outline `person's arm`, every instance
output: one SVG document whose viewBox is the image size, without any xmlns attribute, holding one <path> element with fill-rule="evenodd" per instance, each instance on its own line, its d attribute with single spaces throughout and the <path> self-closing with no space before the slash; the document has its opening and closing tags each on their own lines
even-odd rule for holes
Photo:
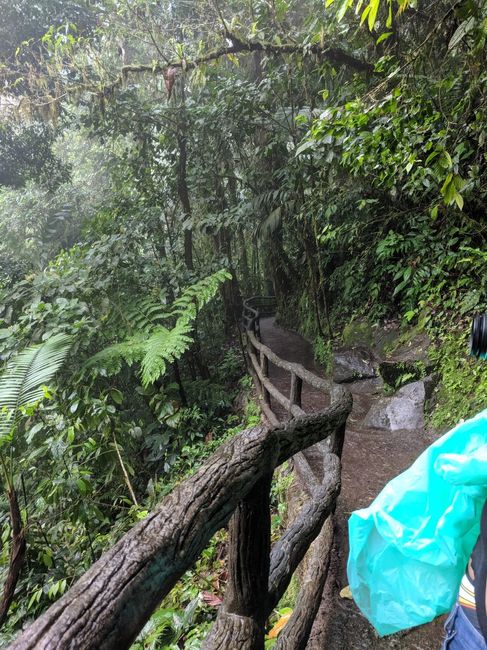
<svg viewBox="0 0 487 650">
<path fill-rule="evenodd" d="M 481 518 L 481 530 L 479 538 L 472 554 L 472 562 L 475 579 L 475 594 L 477 615 L 481 631 L 487 644 L 487 501 L 484 505 Z"/>
</svg>

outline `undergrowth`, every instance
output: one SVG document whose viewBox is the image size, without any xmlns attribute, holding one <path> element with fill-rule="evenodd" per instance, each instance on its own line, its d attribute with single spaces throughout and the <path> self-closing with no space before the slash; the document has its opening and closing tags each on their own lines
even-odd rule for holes
<svg viewBox="0 0 487 650">
<path fill-rule="evenodd" d="M 439 344 L 431 351 L 430 355 L 437 367 L 441 380 L 436 394 L 435 405 L 431 418 L 431 422 L 435 429 L 442 431 L 447 429 L 462 419 L 467 419 L 487 407 L 487 363 L 480 361 L 468 356 L 468 344 L 469 332 L 464 330 L 448 332 L 442 335 Z"/>
</svg>

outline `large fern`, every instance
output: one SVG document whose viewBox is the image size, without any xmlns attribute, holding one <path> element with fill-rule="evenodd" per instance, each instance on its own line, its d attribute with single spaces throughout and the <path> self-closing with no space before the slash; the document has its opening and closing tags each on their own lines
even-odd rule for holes
<svg viewBox="0 0 487 650">
<path fill-rule="evenodd" d="M 169 313 L 171 315 L 177 315 L 182 319 L 188 322 L 195 319 L 199 310 L 213 298 L 220 285 L 227 280 L 231 279 L 231 274 L 225 270 L 221 270 L 209 276 L 186 288 L 178 298 L 174 302 Z"/>
<path fill-rule="evenodd" d="M 87 368 L 103 368 L 110 374 L 115 374 L 120 371 L 123 361 L 131 365 L 135 362 L 140 362 L 142 383 L 147 386 L 157 380 L 166 371 L 166 365 L 181 357 L 194 340 L 190 336 L 194 322 L 200 309 L 214 297 L 220 284 L 232 277 L 227 271 L 221 270 L 185 289 L 181 294 L 169 307 L 148 297 L 140 300 L 127 312 L 136 333 L 123 341 L 108 347 L 93 356 L 86 364 Z M 169 326 L 170 321 L 174 323 L 173 327 Z"/>
<path fill-rule="evenodd" d="M 142 377 L 144 385 L 152 383 L 165 373 L 166 367 L 166 362 L 172 362 L 181 357 L 191 344 L 193 340 L 189 335 L 192 328 L 191 322 L 186 322 L 180 317 L 173 329 L 169 330 L 163 327 L 157 328 L 146 341 L 144 355 L 141 366 Z"/>
<path fill-rule="evenodd" d="M 44 396 L 43 386 L 50 381 L 63 362 L 70 345 L 70 336 L 58 334 L 39 345 L 31 346 L 21 352 L 9 362 L 0 376 L 0 440 L 5 439 L 9 434 L 17 422 L 23 406 L 34 404 Z"/>
</svg>

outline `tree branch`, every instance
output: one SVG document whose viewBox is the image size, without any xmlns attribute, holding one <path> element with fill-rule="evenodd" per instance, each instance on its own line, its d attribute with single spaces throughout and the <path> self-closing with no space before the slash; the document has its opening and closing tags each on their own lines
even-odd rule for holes
<svg viewBox="0 0 487 650">
<path fill-rule="evenodd" d="M 232 44 L 214 50 L 192 60 L 179 60 L 168 63 L 130 64 L 122 66 L 120 81 L 131 73 L 139 73 L 148 72 L 154 74 L 163 74 L 169 68 L 179 68 L 185 70 L 191 70 L 201 65 L 229 55 L 247 52 L 262 52 L 270 54 L 301 54 L 305 56 L 311 54 L 319 56 L 339 65 L 345 65 L 357 71 L 369 73 L 373 72 L 373 66 L 369 63 L 356 58 L 339 48 L 324 48 L 318 43 L 307 46 L 292 44 L 278 44 L 253 41 L 245 42 L 229 32 L 225 35 Z"/>
</svg>

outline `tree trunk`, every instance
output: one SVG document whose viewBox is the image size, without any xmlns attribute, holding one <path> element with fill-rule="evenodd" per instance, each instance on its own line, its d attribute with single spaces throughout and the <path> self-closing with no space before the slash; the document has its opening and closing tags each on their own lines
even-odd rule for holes
<svg viewBox="0 0 487 650">
<path fill-rule="evenodd" d="M 8 491 L 8 496 L 12 529 L 12 545 L 10 555 L 10 562 L 7 576 L 0 605 L 0 628 L 7 618 L 9 608 L 14 596 L 17 583 L 19 578 L 25 555 L 26 547 L 25 532 L 22 523 L 21 515 L 15 490 L 12 486 Z"/>
<path fill-rule="evenodd" d="M 238 241 L 238 245 L 240 250 L 240 268 L 244 295 L 247 296 L 251 295 L 252 285 L 250 276 L 250 272 L 247 249 L 246 244 L 244 232 L 242 227 L 238 227 L 237 232 Z"/>
<path fill-rule="evenodd" d="M 184 103 L 184 88 L 183 91 L 183 104 L 180 108 L 181 112 L 181 119 L 178 128 L 177 139 L 179 151 L 178 180 L 178 192 L 183 211 L 184 221 L 189 221 L 192 216 L 192 212 L 187 181 L 187 138 L 186 134 L 187 124 Z M 190 270 L 194 270 L 193 253 L 193 238 L 192 225 L 184 224 L 184 254 L 186 267 Z"/>
</svg>

